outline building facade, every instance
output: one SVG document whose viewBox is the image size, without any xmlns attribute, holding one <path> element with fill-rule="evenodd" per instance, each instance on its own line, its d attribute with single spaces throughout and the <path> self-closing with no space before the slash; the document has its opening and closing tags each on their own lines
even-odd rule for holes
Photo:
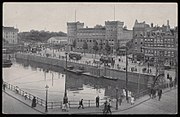
<svg viewBox="0 0 180 117">
<path fill-rule="evenodd" d="M 94 53 L 93 48 L 94 42 L 96 41 L 100 51 L 100 47 L 102 49 L 104 49 L 105 42 L 108 41 L 111 48 L 111 53 L 113 53 L 117 48 L 125 43 L 129 40 L 131 40 L 133 36 L 132 37 L 133 32 L 132 30 L 128 30 L 123 27 L 124 23 L 125 22 L 115 21 L 105 21 L 105 26 L 97 25 L 96 26 L 92 28 L 87 28 L 89 27 L 84 28 L 84 23 L 77 22 L 67 23 L 68 31 L 68 44 L 71 45 L 72 45 L 73 41 L 76 40 L 76 46 L 75 51 L 81 52 L 85 51 L 83 49 L 83 45 L 84 41 L 86 41 L 88 45 L 88 49 L 86 51 L 90 53 Z"/>
<path fill-rule="evenodd" d="M 134 56 L 138 53 L 142 53 L 144 56 L 144 61 L 149 60 L 155 64 L 156 63 L 160 64 L 161 63 L 166 66 L 172 66 L 176 65 L 175 60 L 177 56 L 177 43 L 176 45 L 177 40 L 177 36 L 174 29 L 172 30 L 171 30 L 169 25 L 169 21 L 167 21 L 167 25 L 165 27 L 164 25 L 161 27 L 157 26 L 153 27 L 152 23 L 151 26 L 152 27 L 145 27 L 140 30 L 136 31 L 136 29 L 135 27 L 134 29 L 135 31 L 133 31 L 134 33 L 133 43 L 135 52 L 133 57 L 136 59 L 136 56 Z M 139 33 L 136 33 L 137 32 Z"/>
<path fill-rule="evenodd" d="M 17 44 L 18 42 L 17 36 L 18 34 L 18 29 L 17 29 L 13 27 L 4 27 L 3 25 L 2 29 L 3 27 L 3 39 L 9 43 L 10 44 Z"/>
</svg>

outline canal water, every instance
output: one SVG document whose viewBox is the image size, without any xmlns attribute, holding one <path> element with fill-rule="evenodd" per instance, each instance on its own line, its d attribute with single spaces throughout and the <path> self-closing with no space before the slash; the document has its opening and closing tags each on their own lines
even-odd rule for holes
<svg viewBox="0 0 180 117">
<path fill-rule="evenodd" d="M 78 101 L 83 98 L 85 100 L 95 100 L 96 95 L 99 95 L 101 99 L 105 98 L 106 97 L 111 97 L 115 98 L 116 94 L 116 88 L 117 86 L 119 90 L 118 93 L 120 94 L 123 92 L 122 89 L 125 88 L 125 81 L 120 80 L 116 81 L 105 79 L 100 79 L 92 77 L 82 75 L 78 75 L 68 72 L 66 77 L 65 72 L 63 68 L 45 64 L 35 62 L 26 60 L 18 59 L 16 59 L 11 67 L 7 68 L 3 68 L 3 80 L 6 82 L 19 87 L 21 89 L 30 93 L 43 99 L 45 99 L 45 86 L 47 85 L 49 86 L 48 93 L 48 100 L 51 101 L 58 102 L 63 100 L 64 93 L 65 89 L 65 85 L 67 89 L 67 94 L 70 101 Z M 138 85 L 136 83 L 132 83 L 128 82 L 128 88 L 131 92 L 136 93 Z M 143 90 L 147 88 L 147 86 L 141 85 L 140 84 L 140 89 Z"/>
</svg>

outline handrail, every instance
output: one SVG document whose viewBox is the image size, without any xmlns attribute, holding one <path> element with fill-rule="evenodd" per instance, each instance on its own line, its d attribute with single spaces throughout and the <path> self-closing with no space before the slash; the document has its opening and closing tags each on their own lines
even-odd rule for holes
<svg viewBox="0 0 180 117">
<path fill-rule="evenodd" d="M 25 92 L 27 94 L 27 98 L 28 100 L 32 100 L 34 96 L 35 98 L 36 96 L 36 100 L 37 104 L 39 104 L 41 106 L 45 106 L 45 100 L 42 99 L 37 96 L 31 94 L 26 91 L 23 90 L 19 88 L 18 93 L 16 90 L 16 86 L 10 84 L 4 81 L 3 82 L 5 85 L 6 83 L 6 88 L 10 89 L 11 91 L 15 92 L 20 95 L 24 97 Z"/>
<path fill-rule="evenodd" d="M 20 90 L 16 93 L 22 96 L 24 96 L 25 93 L 27 93 L 27 99 L 31 100 L 34 98 L 32 97 L 36 97 L 37 103 L 38 104 L 43 107 L 45 107 L 45 100 L 42 99 L 37 96 L 36 96 L 33 95 L 21 89 L 18 89 Z M 62 101 L 58 102 L 54 102 L 50 101 L 49 103 L 48 101 L 47 107 L 48 105 L 48 109 L 61 108 L 62 108 Z M 84 107 L 95 107 L 96 105 L 96 101 L 94 100 L 83 100 Z M 147 90 L 140 91 L 140 93 L 138 93 L 134 94 L 135 99 L 139 98 L 150 93 L 149 90 L 150 89 L 145 89 Z M 78 107 L 79 105 L 79 101 L 77 101 L 71 100 L 73 101 L 69 101 L 69 108 L 72 107 Z M 16 92 L 16 87 L 8 83 L 3 81 L 4 84 L 6 84 L 6 87 L 14 92 Z M 169 83 L 164 83 L 160 85 L 157 86 L 160 88 L 165 89 L 163 88 L 167 88 L 169 87 Z M 100 105 L 104 103 L 106 99 L 100 99 L 99 103 Z M 170 82 L 173 83 L 174 83 L 174 81 Z"/>
</svg>

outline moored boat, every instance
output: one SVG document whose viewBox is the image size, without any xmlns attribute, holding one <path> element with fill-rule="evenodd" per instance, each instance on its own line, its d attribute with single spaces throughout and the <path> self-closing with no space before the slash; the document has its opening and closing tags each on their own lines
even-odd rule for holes
<svg viewBox="0 0 180 117">
<path fill-rule="evenodd" d="M 12 63 L 11 60 L 3 59 L 3 67 L 11 67 Z"/>
</svg>

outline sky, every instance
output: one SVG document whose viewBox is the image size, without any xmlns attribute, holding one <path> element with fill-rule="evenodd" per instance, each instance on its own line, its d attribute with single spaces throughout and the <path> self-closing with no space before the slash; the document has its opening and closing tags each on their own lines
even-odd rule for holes
<svg viewBox="0 0 180 117">
<path fill-rule="evenodd" d="M 79 21 L 84 23 L 84 26 L 93 27 L 98 24 L 104 26 L 106 21 L 113 21 L 115 15 L 115 20 L 122 21 L 126 25 L 129 30 L 132 30 L 134 23 L 136 19 L 140 22 L 144 21 L 149 24 L 153 23 L 155 25 L 162 26 L 164 23 L 166 26 L 168 20 L 171 27 L 172 28 L 178 24 L 177 14 L 177 3 L 119 3 L 115 2 L 109 3 L 96 2 L 82 3 L 84 2 L 79 3 L 71 2 L 72 3 L 60 2 L 47 2 L 49 3 L 41 2 L 13 2 L 3 2 L 3 26 L 17 27 L 20 33 L 21 32 L 33 30 L 41 30 L 58 32 L 61 31 L 67 33 L 67 22 L 70 22 Z M 76 15 L 74 14 L 76 10 Z"/>
</svg>

